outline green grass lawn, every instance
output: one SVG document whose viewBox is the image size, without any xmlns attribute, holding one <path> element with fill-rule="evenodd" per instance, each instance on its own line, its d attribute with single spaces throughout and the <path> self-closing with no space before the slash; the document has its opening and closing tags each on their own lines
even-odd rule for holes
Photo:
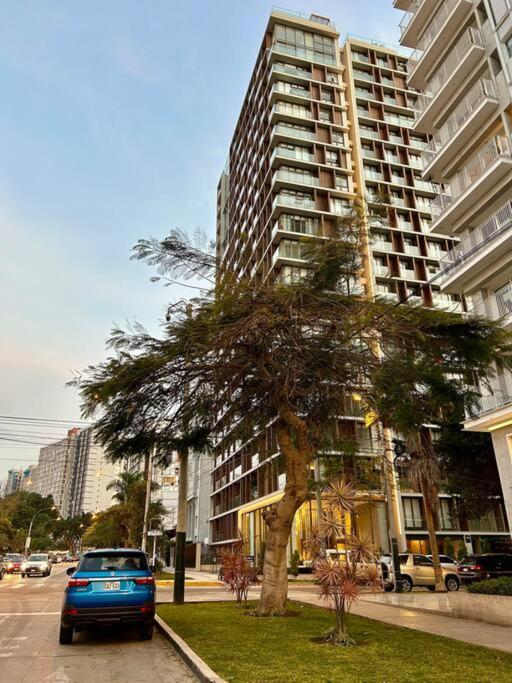
<svg viewBox="0 0 512 683">
<path fill-rule="evenodd" d="M 354 648 L 343 648 L 311 642 L 311 638 L 323 634 L 332 623 L 332 616 L 324 609 L 290 602 L 290 610 L 295 615 L 283 618 L 260 618 L 247 616 L 232 603 L 192 603 L 181 606 L 158 605 L 158 614 L 224 679 L 238 683 L 322 683 L 343 681 L 373 683 L 451 681 L 455 683 L 512 681 L 512 655 L 354 616 L 350 617 L 350 634 L 359 644 Z"/>
</svg>

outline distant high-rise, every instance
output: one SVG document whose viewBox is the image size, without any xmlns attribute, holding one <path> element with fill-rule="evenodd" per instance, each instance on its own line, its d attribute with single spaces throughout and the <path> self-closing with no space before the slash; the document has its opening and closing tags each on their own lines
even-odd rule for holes
<svg viewBox="0 0 512 683">
<path fill-rule="evenodd" d="M 512 0 L 395 0 L 395 6 L 406 11 L 401 23 L 402 43 L 415 50 L 408 64 L 408 84 L 424 91 L 415 106 L 414 131 L 432 135 L 422 151 L 423 177 L 443 184 L 443 189 L 432 203 L 433 217 L 429 239 L 455 237 L 460 240 L 440 261 L 441 270 L 435 281 L 443 292 L 466 295 L 471 312 L 501 321 L 508 329 L 512 329 Z M 490 388 L 485 388 L 475 415 L 467 416 L 466 430 L 487 432 L 492 435 L 509 523 L 512 524 L 512 375 L 507 371 L 498 371 Z"/>
<path fill-rule="evenodd" d="M 21 482 L 23 475 L 23 469 L 8 469 L 8 474 L 5 486 L 5 491 L 4 495 L 8 495 L 14 493 L 19 490 Z"/>
<path fill-rule="evenodd" d="M 20 485 L 20 490 L 31 492 L 36 491 L 37 485 L 37 474 L 38 466 L 33 464 L 23 469 L 22 474 Z"/>
</svg>

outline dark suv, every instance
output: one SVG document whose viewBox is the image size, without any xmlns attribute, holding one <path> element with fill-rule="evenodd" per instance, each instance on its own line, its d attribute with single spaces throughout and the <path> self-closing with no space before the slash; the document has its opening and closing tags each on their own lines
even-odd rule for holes
<svg viewBox="0 0 512 683">
<path fill-rule="evenodd" d="M 501 553 L 487 553 L 489 554 L 473 555 L 464 558 L 459 564 L 458 572 L 461 580 L 465 584 L 486 579 L 505 577 L 512 577 L 512 555 Z"/>
</svg>

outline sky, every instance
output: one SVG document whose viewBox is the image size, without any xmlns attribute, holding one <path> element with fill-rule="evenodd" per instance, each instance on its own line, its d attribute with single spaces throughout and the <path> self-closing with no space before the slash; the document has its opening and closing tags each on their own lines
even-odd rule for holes
<svg viewBox="0 0 512 683">
<path fill-rule="evenodd" d="M 142 3 L 138 0 L 3 0 L 0 28 L 0 394 L 0 481 L 10 467 L 36 462 L 40 443 L 64 434 L 67 426 L 33 427 L 7 422 L 5 416 L 48 418 L 71 421 L 81 418 L 77 391 L 65 386 L 74 373 L 105 358 L 105 340 L 113 326 L 137 320 L 155 334 L 166 303 L 179 297 L 182 292 L 148 282 L 151 273 L 144 264 L 130 262 L 130 249 L 140 237 L 164 237 L 173 226 L 192 232 L 197 228 L 214 237 L 216 186 L 272 5 L 262 0 L 154 0 Z M 400 13 L 392 8 L 392 0 L 315 0 L 314 5 L 287 0 L 286 9 L 329 16 L 343 36 L 347 32 L 397 44 Z"/>
</svg>

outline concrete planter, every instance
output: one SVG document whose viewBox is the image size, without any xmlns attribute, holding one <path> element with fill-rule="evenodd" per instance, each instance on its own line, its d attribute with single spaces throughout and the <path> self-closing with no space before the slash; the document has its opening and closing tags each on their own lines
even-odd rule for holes
<svg viewBox="0 0 512 683">
<path fill-rule="evenodd" d="M 459 618 L 485 622 L 498 625 L 512 627 L 512 597 L 503 596 L 467 593 L 463 591 L 458 592 L 449 592 L 447 595 L 449 603 L 453 611 L 453 616 Z"/>
</svg>

